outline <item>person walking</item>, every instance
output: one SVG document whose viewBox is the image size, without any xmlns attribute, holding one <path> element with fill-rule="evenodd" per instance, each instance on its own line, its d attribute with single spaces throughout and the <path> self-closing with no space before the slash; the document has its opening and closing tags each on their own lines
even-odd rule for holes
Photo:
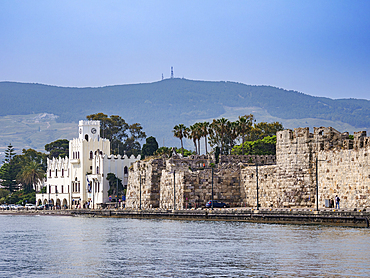
<svg viewBox="0 0 370 278">
<path fill-rule="evenodd" d="M 336 195 L 335 200 L 335 205 L 336 203 L 335 207 L 336 209 L 340 209 L 340 197 L 339 199 L 338 195 Z"/>
</svg>

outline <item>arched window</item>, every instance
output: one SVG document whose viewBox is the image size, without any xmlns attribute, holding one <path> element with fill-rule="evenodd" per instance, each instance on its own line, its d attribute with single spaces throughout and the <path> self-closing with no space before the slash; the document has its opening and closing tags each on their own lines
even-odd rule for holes
<svg viewBox="0 0 370 278">
<path fill-rule="evenodd" d="M 51 173 L 51 168 L 49 171 L 49 176 L 50 178 L 52 174 Z"/>
<path fill-rule="evenodd" d="M 94 152 L 90 151 L 90 159 L 93 159 L 93 153 Z"/>
<path fill-rule="evenodd" d="M 86 139 L 84 140 L 89 141 L 89 137 L 86 133 L 85 138 Z"/>
<path fill-rule="evenodd" d="M 126 165 L 124 168 L 124 174 L 127 175 L 128 173 L 128 167 Z"/>
<path fill-rule="evenodd" d="M 62 169 L 62 177 L 64 177 L 64 169 Z"/>
<path fill-rule="evenodd" d="M 57 177 L 57 169 L 55 169 L 55 177 Z"/>
</svg>

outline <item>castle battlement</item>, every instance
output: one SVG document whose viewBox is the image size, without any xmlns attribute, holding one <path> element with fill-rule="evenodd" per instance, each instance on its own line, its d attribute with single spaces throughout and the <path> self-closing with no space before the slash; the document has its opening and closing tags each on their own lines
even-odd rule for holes
<svg viewBox="0 0 370 278">
<path fill-rule="evenodd" d="M 305 144 L 314 152 L 325 150 L 340 149 L 356 149 L 365 147 L 370 145 L 370 137 L 366 137 L 366 131 L 360 131 L 354 133 L 354 139 L 350 139 L 348 132 L 340 132 L 331 127 L 314 127 L 314 132 L 310 134 L 308 126 L 304 128 L 295 128 L 294 131 L 289 129 L 282 131 L 277 132 L 277 152 L 286 152 L 286 148 L 292 147 L 297 148 L 297 144 L 302 146 Z"/>
</svg>

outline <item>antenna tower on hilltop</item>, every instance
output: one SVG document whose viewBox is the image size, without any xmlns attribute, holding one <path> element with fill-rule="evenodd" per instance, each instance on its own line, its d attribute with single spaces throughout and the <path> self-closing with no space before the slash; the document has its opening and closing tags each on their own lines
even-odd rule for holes
<svg viewBox="0 0 370 278">
<path fill-rule="evenodd" d="M 171 79 L 174 78 L 173 71 L 173 67 L 171 67 Z"/>
</svg>

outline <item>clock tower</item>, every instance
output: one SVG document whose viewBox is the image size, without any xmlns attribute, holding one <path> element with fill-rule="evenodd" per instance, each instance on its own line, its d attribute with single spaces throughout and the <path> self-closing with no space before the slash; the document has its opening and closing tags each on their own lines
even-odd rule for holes
<svg viewBox="0 0 370 278">
<path fill-rule="evenodd" d="M 86 141 L 95 140 L 99 140 L 100 136 L 100 121 L 85 121 L 81 120 L 80 122 L 79 120 L 79 139 L 85 139 Z"/>
</svg>

